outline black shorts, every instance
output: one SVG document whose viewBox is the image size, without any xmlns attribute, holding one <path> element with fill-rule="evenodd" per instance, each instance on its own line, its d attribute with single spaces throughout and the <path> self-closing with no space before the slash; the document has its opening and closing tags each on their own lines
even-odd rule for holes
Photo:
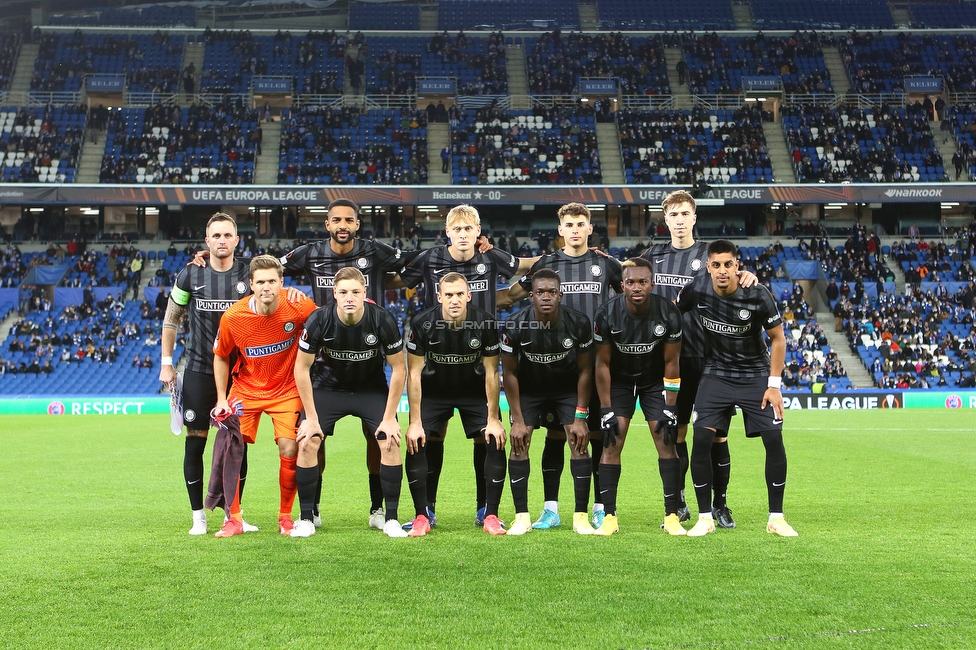
<svg viewBox="0 0 976 650">
<path fill-rule="evenodd" d="M 782 431 L 782 420 L 775 417 L 772 405 L 768 405 L 765 409 L 761 407 L 768 380 L 766 376 L 743 379 L 733 379 L 704 374 L 700 386 L 700 396 L 696 406 L 697 415 L 694 426 L 711 428 L 722 434 L 728 433 L 735 405 L 742 410 L 746 436 L 755 437 L 764 431 Z"/>
<path fill-rule="evenodd" d="M 550 429 L 562 430 L 563 425 L 570 425 L 574 422 L 577 397 L 576 393 L 554 396 L 528 395 L 521 393 L 520 398 L 520 405 L 525 424 L 530 427 L 543 427 Z"/>
<path fill-rule="evenodd" d="M 678 419 L 679 425 L 686 425 L 691 421 L 698 389 L 702 376 L 705 363 L 703 358 L 698 357 L 692 358 L 681 357 L 680 362 L 680 372 L 681 388 L 677 397 Z"/>
<path fill-rule="evenodd" d="M 482 436 L 487 425 L 488 413 L 487 398 L 480 396 L 449 398 L 423 396 L 421 402 L 421 417 L 424 430 L 428 435 L 435 434 L 439 436 L 447 422 L 453 417 L 455 408 L 459 411 L 466 437 L 470 439 Z"/>
<path fill-rule="evenodd" d="M 320 426 L 325 436 L 334 435 L 335 424 L 344 417 L 349 416 L 359 417 L 362 421 L 364 435 L 374 435 L 383 418 L 385 412 L 388 395 L 388 391 L 339 391 L 317 388 L 313 392 L 313 398 Z"/>
<path fill-rule="evenodd" d="M 663 380 L 651 383 L 643 384 L 622 383 L 612 382 L 611 387 L 611 402 L 613 410 L 617 416 L 631 419 L 635 413 L 637 399 L 639 398 L 642 411 L 648 422 L 655 421 L 660 418 L 665 405 Z"/>
<path fill-rule="evenodd" d="M 187 429 L 198 431 L 207 431 L 210 427 L 210 413 L 215 406 L 217 401 L 216 386 L 213 374 L 209 374 L 186 370 L 183 376 L 183 419 Z"/>
</svg>

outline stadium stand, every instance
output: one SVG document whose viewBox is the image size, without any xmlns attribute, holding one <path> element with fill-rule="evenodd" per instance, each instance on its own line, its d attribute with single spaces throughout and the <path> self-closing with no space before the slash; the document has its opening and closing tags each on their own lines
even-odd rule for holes
<svg viewBox="0 0 976 650">
<path fill-rule="evenodd" d="M 20 34 L 8 32 L 0 32 L 0 91 L 9 89 L 12 79 L 21 42 Z"/>
<path fill-rule="evenodd" d="M 726 0 L 694 0 L 678 3 L 666 3 L 646 2 L 642 0 L 599 0 L 597 4 L 600 29 L 700 31 L 705 30 L 735 30 L 735 21 L 730 2 Z"/>
<path fill-rule="evenodd" d="M 896 27 L 887 2 L 883 0 L 750 0 L 756 28 L 768 30 L 807 29 L 819 30 L 828 29 L 892 29 Z"/>
<path fill-rule="evenodd" d="M 861 109 L 851 106 L 835 109 L 813 106 L 795 106 L 784 109 L 783 123 L 798 179 L 802 182 L 841 182 L 847 180 L 865 182 L 908 182 L 912 181 L 939 182 L 946 178 L 943 160 L 921 103 L 903 108 L 886 104 L 869 109 Z"/>
<path fill-rule="evenodd" d="M 481 184 L 499 182 L 514 184 L 560 184 L 599 183 L 601 178 L 599 155 L 596 145 L 595 121 L 592 108 L 573 111 L 538 108 L 531 111 L 504 111 L 489 107 L 481 109 L 461 111 L 451 132 L 452 174 L 455 184 Z"/>
<path fill-rule="evenodd" d="M 393 183 L 422 184 L 427 182 L 427 114 L 423 111 L 377 110 L 360 113 L 358 109 L 348 108 L 337 110 L 312 106 L 304 106 L 292 112 L 282 132 L 278 177 L 280 183 L 373 184 L 389 184 Z"/>
<path fill-rule="evenodd" d="M 945 82 L 946 89 L 955 92 L 968 92 L 976 89 L 976 72 L 972 66 L 976 56 L 976 38 L 971 35 L 910 35 L 906 33 L 895 35 L 883 35 L 852 32 L 847 35 L 841 46 L 841 53 L 846 63 L 853 91 L 867 93 L 890 92 L 903 89 L 905 78 L 911 76 L 941 76 Z"/>
<path fill-rule="evenodd" d="M 0 108 L 0 160 L 3 182 L 73 182 L 87 117 L 86 108 L 77 106 L 60 106 L 41 108 L 24 108 L 6 107 Z"/>
<path fill-rule="evenodd" d="M 563 35 L 559 32 L 550 32 L 539 37 L 525 39 L 528 87 L 533 94 L 568 94 L 578 92 L 580 78 L 615 78 L 624 95 L 653 94 L 669 94 L 671 90 L 667 74 L 663 39 L 659 36 L 647 38 L 625 36 L 621 34 L 591 34 L 577 33 Z"/>
<path fill-rule="evenodd" d="M 924 3 L 909 3 L 908 9 L 912 17 L 912 22 L 915 27 L 922 28 L 971 28 L 976 27 L 976 6 L 968 2 L 951 3 L 931 2 Z"/>
<path fill-rule="evenodd" d="M 445 32 L 429 39 L 410 37 L 367 37 L 366 42 L 365 88 L 369 94 L 409 94 L 417 91 L 416 77 L 456 78 L 458 95 L 500 95 L 508 92 L 506 59 L 504 53 L 504 40 L 501 34 L 494 34 L 487 38 L 472 38 L 461 33 L 452 37 Z"/>
<path fill-rule="evenodd" d="M 772 170 L 766 148 L 761 109 L 748 105 L 736 110 L 706 111 L 700 107 L 689 111 L 664 110 L 652 111 L 618 111 L 617 118 L 627 183 L 692 184 L 699 176 L 710 184 L 728 184 L 766 182 L 772 179 Z"/>
<path fill-rule="evenodd" d="M 194 27 L 196 23 L 196 7 L 162 6 L 144 6 L 139 8 L 109 9 L 99 10 L 77 14 L 52 14 L 48 19 L 49 23 L 53 25 L 86 26 L 119 26 L 142 27 Z"/>
<path fill-rule="evenodd" d="M 442 30 L 501 29 L 513 30 L 522 29 L 545 29 L 556 27 L 563 29 L 579 29 L 580 25 L 577 4 L 568 0 L 442 0 L 438 5 L 438 27 Z"/>
<path fill-rule="evenodd" d="M 195 106 L 187 108 L 159 105 L 148 109 L 134 108 L 115 109 L 111 111 L 100 175 L 100 182 L 159 183 L 251 183 L 253 179 L 255 145 L 250 135 L 258 127 L 258 112 L 231 105 L 219 104 L 213 107 Z"/>
<path fill-rule="evenodd" d="M 33 90 L 49 92 L 67 91 L 74 92 L 81 89 L 86 74 L 124 74 L 131 90 L 165 92 L 176 92 L 184 49 L 184 37 L 165 34 L 160 30 L 154 35 L 83 34 L 80 30 L 72 34 L 43 32 L 31 84 Z"/>
<path fill-rule="evenodd" d="M 404 31 L 420 29 L 420 7 L 416 5 L 389 3 L 376 4 L 370 3 L 357 2 L 350 3 L 349 14 L 349 28 L 357 30 L 365 29 L 378 30 L 395 30 Z"/>
<path fill-rule="evenodd" d="M 968 181 L 976 178 L 976 109 L 971 105 L 966 104 L 947 108 L 947 112 L 951 127 L 951 132 L 956 142 L 957 150 L 951 161 L 953 165 L 956 180 L 963 178 Z"/>
</svg>

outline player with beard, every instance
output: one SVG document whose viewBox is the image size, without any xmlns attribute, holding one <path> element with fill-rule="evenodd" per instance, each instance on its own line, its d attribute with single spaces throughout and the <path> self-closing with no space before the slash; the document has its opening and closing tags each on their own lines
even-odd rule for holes
<svg viewBox="0 0 976 650">
<path fill-rule="evenodd" d="M 505 387 L 512 419 L 510 437 L 512 445 L 509 461 L 510 484 L 517 516 L 508 530 L 509 535 L 521 535 L 533 529 L 528 510 L 528 479 L 530 471 L 528 454 L 533 428 L 545 424 L 549 430 L 561 425 L 570 444 L 572 475 L 574 479 L 575 507 L 573 526 L 575 532 L 585 535 L 594 534 L 587 515 L 591 467 L 587 452 L 589 433 L 586 425 L 592 385 L 592 326 L 586 315 L 561 305 L 560 277 L 554 270 L 543 268 L 532 276 L 531 305 L 511 316 L 504 324 L 501 345 Z"/>
<path fill-rule="evenodd" d="M 707 243 L 695 240 L 693 231 L 697 220 L 696 203 L 692 195 L 682 189 L 667 195 L 662 203 L 670 238 L 670 242 L 655 244 L 641 255 L 654 265 L 654 293 L 672 301 L 676 300 L 681 289 L 696 278 L 707 277 Z M 683 314 L 681 369 L 681 389 L 678 394 L 677 412 L 679 425 L 676 449 L 681 467 L 681 506 L 678 517 L 682 522 L 690 519 L 690 512 L 686 504 L 684 485 L 689 466 L 689 457 L 686 439 L 704 366 L 705 346 L 701 323 L 691 312 Z M 714 494 L 712 512 L 716 525 L 723 528 L 735 528 L 735 523 L 727 504 L 726 493 L 729 482 L 731 462 L 727 438 L 716 437 L 712 446 L 711 456 Z M 757 285 L 758 278 L 748 270 L 739 270 L 739 284 L 744 287 Z"/>
<path fill-rule="evenodd" d="M 794 538 L 798 534 L 784 519 L 783 505 L 787 472 L 787 460 L 782 434 L 784 410 L 781 386 L 786 346 L 781 319 L 774 296 L 763 286 L 744 288 L 739 285 L 737 247 L 728 240 L 717 240 L 708 246 L 708 277 L 698 278 L 681 290 L 677 304 L 682 312 L 692 312 L 702 325 L 707 351 L 697 404 L 691 470 L 699 508 L 699 520 L 687 535 L 695 537 L 707 535 L 715 530 L 712 512 L 712 465 L 710 459 L 713 438 L 727 435 L 735 406 L 742 410 L 746 437 L 760 437 L 766 450 L 765 475 L 767 486 L 769 514 L 767 532 L 781 536 Z M 769 336 L 771 353 L 763 337 L 764 331 Z"/>
<path fill-rule="evenodd" d="M 598 310 L 594 330 L 596 346 L 596 383 L 601 403 L 601 424 L 605 435 L 600 468 L 600 486 L 606 511 L 603 524 L 594 534 L 607 537 L 619 531 L 616 509 L 617 488 L 621 471 L 621 454 L 635 408 L 635 397 L 639 398 L 642 411 L 649 425 L 658 456 L 659 469 L 664 490 L 665 513 L 664 528 L 669 535 L 683 535 L 687 533 L 678 520 L 680 467 L 673 447 L 677 437 L 677 420 L 675 409 L 680 382 L 681 314 L 674 304 L 653 294 L 653 275 L 651 264 L 643 258 L 634 258 L 623 263 L 622 295 L 613 298 Z"/>
<path fill-rule="evenodd" d="M 607 302 L 614 294 L 620 292 L 621 266 L 620 262 L 588 248 L 588 240 L 593 231 L 590 210 L 581 203 L 570 203 L 560 207 L 558 214 L 558 234 L 564 238 L 565 244 L 561 250 L 546 254 L 533 264 L 530 273 L 511 286 L 508 293 L 508 300 L 517 301 L 527 296 L 531 288 L 532 274 L 542 269 L 553 269 L 560 278 L 563 306 L 583 313 L 592 323 L 600 306 Z M 562 429 L 548 428 L 542 455 L 543 484 L 545 501 L 541 516 L 532 526 L 537 529 L 548 529 L 562 525 L 557 509 L 561 475 L 564 467 L 566 435 Z M 604 506 L 600 498 L 599 473 L 603 435 L 601 430 L 599 396 L 594 389 L 588 408 L 589 417 L 587 421 L 590 441 L 590 454 L 594 502 L 592 523 L 598 529 L 603 523 Z"/>
</svg>

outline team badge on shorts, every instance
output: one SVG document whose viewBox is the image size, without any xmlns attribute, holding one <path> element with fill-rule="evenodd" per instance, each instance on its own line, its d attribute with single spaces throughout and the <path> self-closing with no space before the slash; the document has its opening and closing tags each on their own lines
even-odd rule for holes
<svg viewBox="0 0 976 650">
<path fill-rule="evenodd" d="M 184 415 L 184 422 L 193 422 L 196 418 L 196 414 L 194 410 L 188 408 Z"/>
<path fill-rule="evenodd" d="M 746 309 L 741 309 L 738 313 L 738 317 L 742 320 L 747 320 L 750 318 L 751 314 L 750 310 Z"/>
<path fill-rule="evenodd" d="M 241 281 L 236 284 L 236 289 L 239 294 L 243 294 L 247 292 L 247 287 L 245 283 Z"/>
<path fill-rule="evenodd" d="M 377 337 L 373 334 L 368 334 L 365 338 L 365 340 L 366 344 L 371 346 L 376 344 L 377 340 Z"/>
<path fill-rule="evenodd" d="M 362 258 L 357 259 L 357 266 L 362 269 L 367 267 L 368 266 L 368 262 L 366 258 Z"/>
<path fill-rule="evenodd" d="M 568 337 L 564 339 L 562 343 L 564 347 L 568 349 L 572 347 L 573 343 L 572 339 Z"/>
<path fill-rule="evenodd" d="M 661 324 L 657 324 L 654 328 L 653 332 L 655 336 L 659 337 L 664 335 L 666 331 L 665 325 Z"/>
<path fill-rule="evenodd" d="M 598 265 L 592 265 L 590 268 L 590 272 L 593 277 L 598 277 L 602 275 L 602 268 Z"/>
<path fill-rule="evenodd" d="M 285 323 L 283 327 L 285 332 L 292 332 L 295 328 L 295 324 L 290 321 Z"/>
<path fill-rule="evenodd" d="M 474 349 L 476 349 L 480 346 L 481 342 L 480 339 L 476 338 L 472 338 L 469 342 L 469 346 Z"/>
<path fill-rule="evenodd" d="M 702 262 L 700 259 L 696 259 L 691 262 L 691 268 L 693 271 L 697 271 L 701 269 L 702 267 Z"/>
<path fill-rule="evenodd" d="M 482 274 L 486 273 L 487 269 L 486 265 L 482 263 L 479 263 L 476 267 L 476 271 L 479 275 Z"/>
</svg>

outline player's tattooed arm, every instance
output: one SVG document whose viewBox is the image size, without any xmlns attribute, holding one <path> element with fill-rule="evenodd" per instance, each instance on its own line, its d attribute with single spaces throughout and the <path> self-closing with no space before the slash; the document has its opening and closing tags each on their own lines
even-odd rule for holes
<svg viewBox="0 0 976 650">
<path fill-rule="evenodd" d="M 161 336 L 162 357 L 172 357 L 174 351 L 178 328 L 187 311 L 187 306 L 178 304 L 171 299 L 168 303 L 163 322 Z M 160 364 L 159 380 L 169 386 L 175 378 L 175 369 L 173 364 Z"/>
</svg>

